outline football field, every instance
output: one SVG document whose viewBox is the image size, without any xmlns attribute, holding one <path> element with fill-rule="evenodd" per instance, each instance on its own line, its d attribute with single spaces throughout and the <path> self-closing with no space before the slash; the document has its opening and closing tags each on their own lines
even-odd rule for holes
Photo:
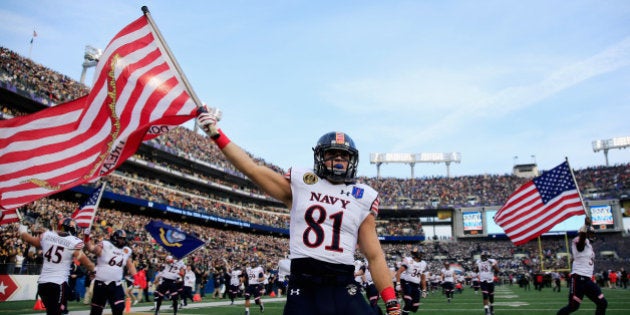
<svg viewBox="0 0 630 315">
<path fill-rule="evenodd" d="M 495 298 L 495 314 L 525 315 L 554 314 L 567 303 L 567 290 L 564 286 L 561 293 L 553 292 L 551 288 L 546 288 L 541 291 L 525 290 L 516 286 L 508 286 L 504 285 L 496 287 Z M 437 292 L 429 295 L 425 300 L 424 298 L 417 314 L 423 313 L 456 315 L 461 314 L 483 314 L 481 293 L 475 294 L 472 289 L 467 288 L 461 293 L 456 293 L 454 298 L 449 304 L 444 296 Z M 228 300 L 216 300 L 206 296 L 203 301 L 189 304 L 189 306 L 179 310 L 177 314 L 201 314 L 242 315 L 244 311 L 243 299 L 239 300 L 232 306 Z M 630 289 L 603 289 L 609 304 L 606 314 L 630 314 Z M 0 314 L 44 314 L 44 312 L 33 310 L 34 301 L 23 301 L 19 302 L 0 302 Z M 265 315 L 281 315 L 284 303 L 284 298 L 265 298 Z M 154 314 L 151 310 L 152 303 L 141 303 L 132 307 L 128 314 Z M 81 315 L 88 315 L 89 311 L 87 306 L 77 302 L 70 302 L 70 314 Z M 572 314 L 594 314 L 595 304 L 586 299 L 579 311 Z M 167 305 L 163 305 L 160 314 L 173 314 L 172 310 Z M 250 314 L 261 314 L 258 307 L 252 303 Z M 110 310 L 106 310 L 104 314 L 110 314 Z"/>
</svg>

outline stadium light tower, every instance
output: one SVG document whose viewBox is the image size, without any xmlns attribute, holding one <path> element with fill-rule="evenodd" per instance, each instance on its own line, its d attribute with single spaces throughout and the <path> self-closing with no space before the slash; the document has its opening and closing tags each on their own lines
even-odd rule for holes
<svg viewBox="0 0 630 315">
<path fill-rule="evenodd" d="M 415 178 L 414 169 L 416 163 L 445 163 L 447 168 L 447 177 L 450 177 L 450 165 L 452 162 L 459 163 L 461 162 L 461 153 L 457 152 L 450 153 L 419 153 L 415 154 L 405 153 L 370 153 L 370 164 L 376 164 L 377 168 L 377 178 L 380 178 L 380 166 L 384 163 L 398 163 L 409 164 L 411 168 L 411 179 Z"/>
<path fill-rule="evenodd" d="M 604 140 L 596 140 L 592 142 L 593 150 L 594 152 L 603 151 L 605 158 L 606 166 L 609 166 L 608 153 L 609 149 L 624 149 L 630 146 L 630 136 L 625 137 L 618 137 L 610 139 Z"/>
<path fill-rule="evenodd" d="M 88 68 L 96 66 L 102 54 L 102 50 L 100 49 L 95 48 L 89 45 L 88 44 L 85 48 L 84 61 L 82 65 L 83 68 L 80 79 L 80 83 L 85 84 L 85 79 L 86 73 Z"/>
</svg>

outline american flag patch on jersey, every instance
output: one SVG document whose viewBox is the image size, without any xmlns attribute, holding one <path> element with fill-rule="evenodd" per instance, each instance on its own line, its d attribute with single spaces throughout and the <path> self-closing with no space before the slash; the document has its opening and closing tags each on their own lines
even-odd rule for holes
<svg viewBox="0 0 630 315">
<path fill-rule="evenodd" d="M 361 199 L 363 196 L 364 190 L 363 188 L 353 187 L 352 190 L 352 196 L 356 198 L 357 199 Z"/>
</svg>

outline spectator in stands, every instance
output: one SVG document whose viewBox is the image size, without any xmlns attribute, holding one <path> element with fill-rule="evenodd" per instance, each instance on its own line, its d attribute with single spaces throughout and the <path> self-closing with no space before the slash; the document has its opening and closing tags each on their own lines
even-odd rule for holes
<svg viewBox="0 0 630 315">
<path fill-rule="evenodd" d="M 578 310 L 585 295 L 596 304 L 596 315 L 601 315 L 605 314 L 608 303 L 603 294 L 599 286 L 593 282 L 594 266 L 593 262 L 595 255 L 591 242 L 594 238 L 594 231 L 591 219 L 586 216 L 585 223 L 579 230 L 578 236 L 572 240 L 571 249 L 573 261 L 570 281 L 572 281 L 572 288 L 569 293 L 568 304 L 557 312 L 558 315 L 566 315 Z"/>
<path fill-rule="evenodd" d="M 291 275 L 289 289 L 300 289 L 304 294 L 287 296 L 284 314 L 320 313 L 322 307 L 333 312 L 353 310 L 357 315 L 371 312 L 370 306 L 360 294 L 351 294 L 352 290 L 338 291 L 337 288 L 344 288 L 348 285 L 354 285 L 353 266 L 356 244 L 368 260 L 376 287 L 380 290 L 389 315 L 400 314 L 400 307 L 391 280 L 391 276 L 376 233 L 375 217 L 378 212 L 378 193 L 367 185 L 356 184 L 356 168 L 358 164 L 358 152 L 353 141 L 347 134 L 340 132 L 330 132 L 321 137 L 314 150 L 315 169 L 292 169 L 283 176 L 272 169 L 255 163 L 249 155 L 234 143 L 216 126 L 221 113 L 213 109 L 203 108 L 198 118 L 199 124 L 213 140 L 232 164 L 270 195 L 285 204 L 291 211 L 290 237 Z M 328 296 L 333 292 L 339 295 L 332 305 L 314 303 L 322 293 Z"/>
</svg>

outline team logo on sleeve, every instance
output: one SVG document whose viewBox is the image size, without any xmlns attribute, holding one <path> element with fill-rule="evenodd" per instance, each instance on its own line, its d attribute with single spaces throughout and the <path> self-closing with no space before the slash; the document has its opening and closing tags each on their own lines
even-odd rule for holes
<svg viewBox="0 0 630 315">
<path fill-rule="evenodd" d="M 364 193 L 364 189 L 362 188 L 357 187 L 353 187 L 352 190 L 352 196 L 356 198 L 356 199 L 360 199 L 362 198 Z"/>
<path fill-rule="evenodd" d="M 308 185 L 312 185 L 318 182 L 319 179 L 317 175 L 313 174 L 315 173 L 308 172 L 303 175 L 303 182 Z"/>
</svg>

